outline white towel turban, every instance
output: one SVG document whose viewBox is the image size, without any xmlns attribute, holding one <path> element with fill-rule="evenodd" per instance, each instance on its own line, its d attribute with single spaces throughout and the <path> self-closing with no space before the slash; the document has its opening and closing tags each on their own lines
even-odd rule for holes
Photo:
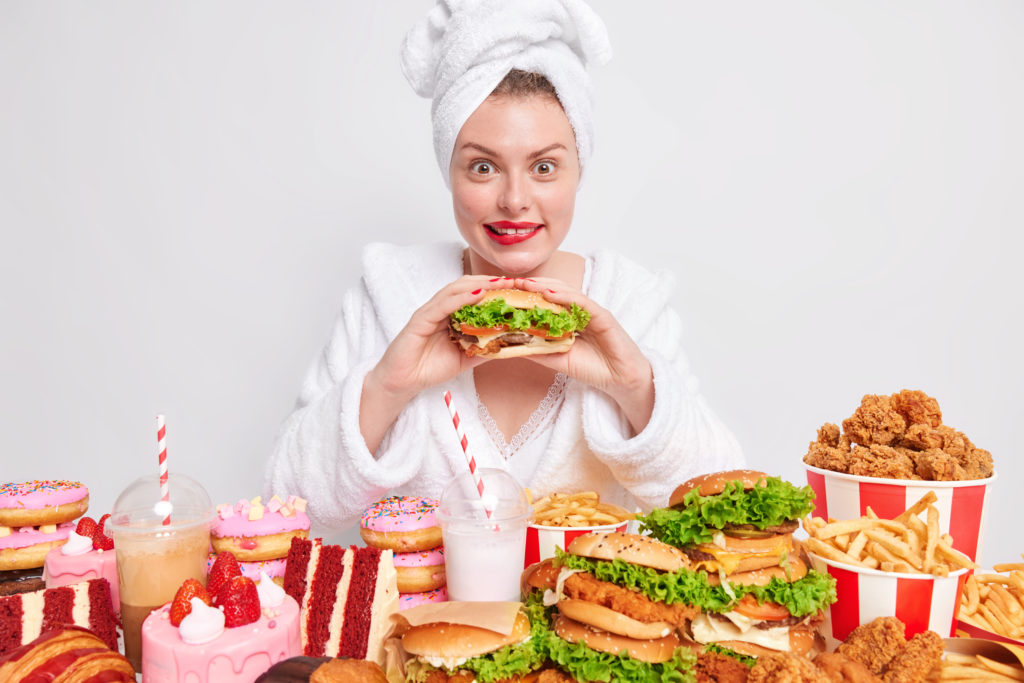
<svg viewBox="0 0 1024 683">
<path fill-rule="evenodd" d="M 592 90 L 587 68 L 589 64 L 603 65 L 611 58 L 611 49 L 605 25 L 595 12 L 581 0 L 438 0 L 437 5 L 408 32 L 402 48 L 403 73 L 417 94 L 432 99 L 433 134 L 436 157 L 446 185 L 449 181 L 450 161 L 458 132 L 469 117 L 512 68 L 544 75 L 553 85 L 574 132 L 581 166 L 585 164 L 593 148 Z"/>
</svg>

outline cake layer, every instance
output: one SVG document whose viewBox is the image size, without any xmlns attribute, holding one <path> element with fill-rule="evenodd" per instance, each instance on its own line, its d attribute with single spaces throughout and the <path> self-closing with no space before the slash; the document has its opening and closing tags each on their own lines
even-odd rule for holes
<svg viewBox="0 0 1024 683">
<path fill-rule="evenodd" d="M 79 626 L 90 630 L 112 649 L 117 648 L 117 618 L 112 608 L 110 585 L 106 579 L 94 579 L 72 585 L 0 597 L 0 654 L 6 653 L 39 637 L 43 632 L 67 626 Z"/>
</svg>

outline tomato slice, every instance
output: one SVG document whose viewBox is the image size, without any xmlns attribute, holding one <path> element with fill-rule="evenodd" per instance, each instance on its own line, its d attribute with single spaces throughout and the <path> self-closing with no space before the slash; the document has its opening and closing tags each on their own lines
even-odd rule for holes
<svg viewBox="0 0 1024 683">
<path fill-rule="evenodd" d="M 791 616 L 789 611 L 783 606 L 777 603 L 771 602 L 766 602 L 759 604 L 752 594 L 747 594 L 732 608 L 738 613 L 749 618 L 763 620 L 780 620 L 785 619 Z"/>
<path fill-rule="evenodd" d="M 508 325 L 502 325 L 494 327 L 474 327 L 461 322 L 460 327 L 463 334 L 475 336 L 499 334 L 508 330 Z"/>
<path fill-rule="evenodd" d="M 536 336 L 551 340 L 556 340 L 563 339 L 570 336 L 571 332 L 567 332 L 559 336 L 554 336 L 550 335 L 548 330 L 544 330 L 539 328 L 532 328 L 532 327 L 523 331 L 533 336 Z"/>
</svg>

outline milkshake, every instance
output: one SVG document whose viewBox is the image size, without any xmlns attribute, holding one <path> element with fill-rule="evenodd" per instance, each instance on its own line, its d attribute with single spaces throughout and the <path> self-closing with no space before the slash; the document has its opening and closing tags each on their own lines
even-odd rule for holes
<svg viewBox="0 0 1024 683">
<path fill-rule="evenodd" d="M 447 591 L 452 601 L 516 601 L 520 599 L 520 577 L 524 561 L 527 523 L 532 512 L 521 486 L 506 471 L 490 468 L 480 468 L 478 472 L 484 485 L 484 496 L 480 495 L 469 472 L 457 477 L 443 492 L 436 514 L 440 523 L 444 543 Z M 490 509 L 491 517 L 487 516 L 486 509 Z"/>
<path fill-rule="evenodd" d="M 137 671 L 141 671 L 141 624 L 151 611 L 172 600 L 177 590 L 186 579 L 193 578 L 205 583 L 207 557 L 209 548 L 209 530 L 213 515 L 213 508 L 206 493 L 198 483 L 187 477 L 171 474 L 170 479 L 170 501 L 160 501 L 158 477 L 143 477 L 128 487 L 118 499 L 108 525 L 114 538 L 125 648 L 125 654 Z M 169 523 L 163 524 L 170 510 Z"/>
</svg>

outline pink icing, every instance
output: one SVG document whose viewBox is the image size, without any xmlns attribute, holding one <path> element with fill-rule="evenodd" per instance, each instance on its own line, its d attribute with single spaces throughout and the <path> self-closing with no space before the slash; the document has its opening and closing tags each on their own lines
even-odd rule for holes
<svg viewBox="0 0 1024 683">
<path fill-rule="evenodd" d="M 438 524 L 434 513 L 439 501 L 422 497 L 392 496 L 378 501 L 364 511 L 360 521 L 360 526 L 374 531 L 389 532 L 404 532 L 420 530 L 437 526 Z"/>
<path fill-rule="evenodd" d="M 270 578 L 284 577 L 286 566 L 286 559 L 282 558 L 256 562 L 238 562 L 243 575 L 255 581 L 259 581 L 261 571 L 265 572 Z M 212 567 L 216 554 L 212 553 L 208 556 L 207 569 L 207 574 Z"/>
<path fill-rule="evenodd" d="M 243 626 L 225 629 L 221 635 L 209 642 L 193 645 L 183 642 L 176 628 L 169 621 L 169 604 L 151 613 L 142 625 L 142 676 L 146 683 L 222 683 L 252 681 L 274 664 L 284 659 L 301 654 L 298 605 L 290 596 L 279 607 L 265 609 L 257 622 Z"/>
<path fill-rule="evenodd" d="M 41 532 L 35 527 L 21 527 L 13 528 L 11 533 L 0 538 L 0 550 L 7 549 L 20 549 L 29 547 L 37 544 L 67 539 L 69 532 L 75 528 L 75 522 L 66 522 L 59 525 L 54 533 L 46 534 Z"/>
<path fill-rule="evenodd" d="M 19 483 L 5 483 L 0 486 L 0 508 L 17 509 L 41 509 L 45 507 L 61 505 L 81 500 L 88 495 L 88 489 L 79 482 L 60 480 L 42 480 Z"/>
<path fill-rule="evenodd" d="M 435 566 L 444 564 L 444 551 L 442 546 L 426 551 L 400 552 L 395 552 L 393 556 L 394 567 L 404 567 Z"/>
<path fill-rule="evenodd" d="M 64 555 L 59 546 L 46 553 L 43 576 L 46 588 L 59 587 L 90 579 L 105 578 L 110 584 L 111 597 L 115 613 L 120 614 L 119 587 L 116 563 L 116 556 L 113 550 L 92 550 L 86 553 L 74 556 Z"/>
<path fill-rule="evenodd" d="M 215 519 L 215 523 L 211 531 L 212 535 L 218 537 L 250 537 L 270 535 L 299 530 L 307 530 L 311 527 L 309 518 L 305 513 L 296 510 L 294 515 L 290 517 L 284 516 L 281 511 L 271 512 L 265 509 L 262 518 L 255 520 L 249 520 L 247 511 L 243 516 L 236 509 L 235 513 L 225 518 L 219 515 Z"/>
<path fill-rule="evenodd" d="M 448 601 L 448 595 L 445 585 L 434 590 L 417 593 L 407 593 L 399 595 L 399 609 L 404 610 L 422 604 L 444 602 Z"/>
</svg>

